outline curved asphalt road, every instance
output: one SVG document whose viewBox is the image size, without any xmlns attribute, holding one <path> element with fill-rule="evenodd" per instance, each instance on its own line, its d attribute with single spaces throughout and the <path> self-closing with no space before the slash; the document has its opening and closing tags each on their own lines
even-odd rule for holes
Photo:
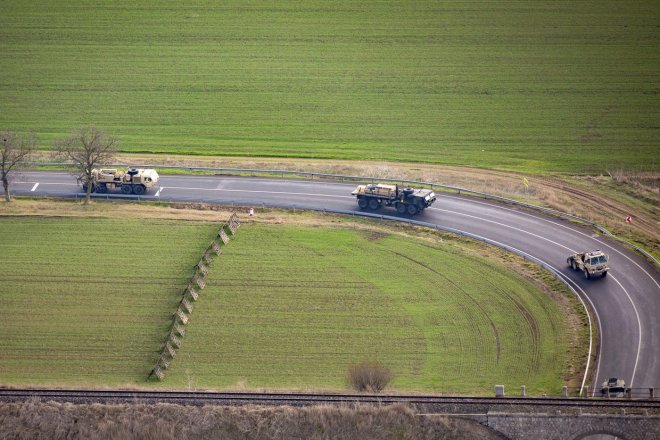
<svg viewBox="0 0 660 440">
<path fill-rule="evenodd" d="M 439 194 L 436 203 L 414 219 L 475 234 L 507 245 L 536 257 L 559 272 L 595 310 L 594 316 L 601 331 L 600 358 L 592 367 L 597 373 L 597 385 L 610 377 L 624 378 L 629 386 L 635 388 L 660 387 L 660 273 L 639 255 L 616 242 L 595 234 L 591 229 L 559 219 L 524 209 L 457 195 Z M 275 206 L 294 205 L 299 208 L 347 210 L 358 210 L 355 198 L 350 194 L 357 184 L 312 181 L 214 176 L 178 176 L 164 175 L 160 180 L 161 187 L 150 198 L 172 201 L 182 200 L 254 206 L 267 205 Z M 22 172 L 11 186 L 15 194 L 42 196 L 71 194 L 80 190 L 71 174 L 50 172 Z M 571 252 L 600 249 L 610 255 L 611 272 L 605 279 L 587 280 L 567 267 L 566 258 Z M 381 214 L 399 217 L 394 209 L 382 208 Z"/>
</svg>

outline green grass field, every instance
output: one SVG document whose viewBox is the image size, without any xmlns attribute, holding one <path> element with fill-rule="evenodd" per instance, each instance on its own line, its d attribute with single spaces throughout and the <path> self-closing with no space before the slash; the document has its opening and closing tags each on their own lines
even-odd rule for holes
<svg viewBox="0 0 660 440">
<path fill-rule="evenodd" d="M 107 385 L 112 386 L 143 382 L 158 354 L 170 319 L 179 302 L 181 293 L 192 273 L 192 267 L 213 236 L 215 225 L 208 223 L 140 220 L 0 217 L 0 295 L 3 305 L 3 317 L 0 326 L 0 383 L 27 385 L 61 384 L 71 386 Z"/>
<path fill-rule="evenodd" d="M 479 257 L 470 257 L 449 247 L 399 236 L 354 231 L 348 228 L 325 229 L 292 225 L 251 225 L 243 227 L 221 257 L 215 262 L 202 297 L 197 301 L 184 343 L 163 385 L 191 387 L 346 388 L 346 373 L 351 365 L 374 359 L 391 369 L 395 378 L 392 385 L 395 389 L 482 394 L 492 394 L 494 383 L 502 383 L 514 389 L 525 383 L 532 392 L 559 392 L 568 363 L 568 343 L 571 338 L 564 313 L 549 298 L 510 272 Z"/>
<path fill-rule="evenodd" d="M 0 217 L 0 292 L 4 318 L 0 324 L 0 384 L 6 385 L 143 386 L 218 388 L 346 388 L 345 376 L 350 365 L 366 360 L 377 360 L 390 368 L 395 376 L 392 387 L 403 390 L 490 394 L 495 383 L 516 387 L 526 383 L 530 392 L 558 392 L 570 366 L 569 342 L 574 336 L 567 325 L 566 314 L 551 299 L 503 267 L 479 257 L 469 256 L 452 246 L 380 232 L 355 230 L 349 226 L 329 228 L 279 224 L 245 224 L 214 263 L 205 289 L 196 304 L 181 348 L 163 383 L 144 382 L 156 359 L 181 293 L 202 250 L 207 246 L 215 229 L 210 223 L 166 220 Z"/>
<path fill-rule="evenodd" d="M 203 154 L 284 156 L 433 162 L 533 172 L 602 172 L 609 168 L 658 171 L 660 105 L 658 101 L 660 54 L 660 3 L 652 1 L 509 1 L 487 2 L 458 1 L 274 2 L 155 1 L 144 4 L 126 0 L 61 2 L 8 0 L 1 3 L 0 128 L 22 131 L 35 130 L 46 148 L 54 138 L 68 134 L 75 127 L 94 124 L 122 138 L 122 150 Z"/>
</svg>

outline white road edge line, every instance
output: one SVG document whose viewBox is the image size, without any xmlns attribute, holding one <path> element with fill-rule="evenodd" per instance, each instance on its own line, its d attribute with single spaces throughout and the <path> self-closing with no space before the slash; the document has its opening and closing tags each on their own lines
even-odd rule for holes
<svg viewBox="0 0 660 440">
<path fill-rule="evenodd" d="M 537 234 L 509 225 L 484 218 L 468 214 L 461 213 L 445 209 L 439 208 L 434 208 L 432 207 L 427 209 L 444 212 L 458 216 L 462 216 L 471 218 L 479 220 L 487 223 L 491 223 L 523 233 L 527 234 L 532 236 L 549 242 L 559 247 L 561 247 L 571 252 L 572 253 L 576 253 L 576 251 L 570 248 L 559 243 Z"/>
<path fill-rule="evenodd" d="M 462 233 L 466 236 L 480 240 L 486 243 L 494 244 L 506 250 L 510 250 L 533 261 L 539 262 L 546 266 L 551 268 L 563 279 L 568 281 L 576 286 L 580 290 L 590 303 L 600 325 L 600 319 L 596 309 L 584 290 L 578 286 L 575 282 L 559 271 L 557 268 L 534 256 L 518 249 L 512 246 L 506 245 L 497 241 L 483 237 L 479 235 L 460 230 L 455 230 Z M 589 311 L 583 299 L 571 285 L 567 283 L 566 284 L 569 288 L 577 297 L 583 306 L 588 318 L 589 330 L 589 348 L 587 356 L 587 361 L 580 391 L 580 395 L 582 393 L 588 374 L 593 346 L 593 334 L 592 323 Z M 596 381 L 599 379 L 596 375 Z M 600 355 L 599 357 L 599 365 L 600 363 Z"/>
<path fill-rule="evenodd" d="M 39 182 L 35 183 L 31 190 L 31 192 L 34 192 L 37 188 L 39 186 Z"/>
<path fill-rule="evenodd" d="M 642 329 L 640 316 L 636 306 L 632 298 L 622 284 L 612 275 L 611 277 L 621 288 L 628 298 L 633 308 L 638 324 L 638 331 L 639 335 L 638 340 L 638 348 L 636 357 L 630 382 L 630 388 L 632 386 L 641 351 Z M 492 223 L 534 236 L 538 238 L 549 242 L 575 253 L 576 251 L 566 246 L 564 246 L 549 239 L 522 229 L 479 217 L 455 212 L 438 208 L 429 208 L 435 210 L 447 212 L 456 215 L 461 215 Z M 594 311 L 597 310 L 584 291 L 580 289 L 589 301 Z M 596 379 L 597 381 L 599 372 L 597 370 Z M 599 318 L 599 328 L 602 328 Z M 600 365 L 600 358 L 599 356 L 598 369 Z M 548 266 L 555 268 L 548 264 Z"/>
<path fill-rule="evenodd" d="M 570 228 L 569 226 L 556 222 L 552 220 L 537 216 L 537 215 L 514 209 L 502 206 L 497 206 L 498 209 L 509 211 L 542 221 L 547 222 L 559 227 L 564 228 L 588 238 L 589 238 L 611 249 L 612 251 L 617 253 L 625 258 L 635 265 L 640 269 L 660 288 L 660 284 L 641 266 L 635 261 L 617 249 L 598 239 L 592 236 L 574 228 Z M 471 203 L 479 204 L 490 207 L 493 207 L 494 205 L 475 200 Z M 449 198 L 457 198 L 455 197 L 448 197 Z"/>
<path fill-rule="evenodd" d="M 158 191 L 156 192 L 154 196 L 157 197 L 159 197 L 161 193 L 161 191 L 165 188 L 163 187 L 159 187 Z"/>
<path fill-rule="evenodd" d="M 613 276 L 610 277 L 619 285 L 626 295 L 631 303 L 635 312 L 637 318 L 639 335 L 637 355 L 635 361 L 632 377 L 631 378 L 629 387 L 632 388 L 641 351 L 642 330 L 641 321 L 639 317 L 639 314 L 635 305 L 631 297 L 627 291 L 619 281 Z"/>
</svg>

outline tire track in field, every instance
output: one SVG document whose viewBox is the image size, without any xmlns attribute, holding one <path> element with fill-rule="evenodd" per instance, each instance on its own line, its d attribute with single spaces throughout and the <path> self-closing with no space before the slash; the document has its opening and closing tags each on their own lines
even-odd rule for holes
<svg viewBox="0 0 660 440">
<path fill-rule="evenodd" d="M 443 274 L 426 264 L 416 260 L 408 256 L 395 251 L 389 251 L 420 266 L 436 274 L 444 279 L 471 300 L 480 310 L 489 322 L 491 329 L 496 341 L 496 363 L 499 364 L 501 352 L 501 345 L 499 333 L 494 323 L 487 312 L 478 301 L 477 301 L 460 286 Z"/>
<path fill-rule="evenodd" d="M 493 291 L 497 292 L 502 296 L 508 299 L 515 307 L 524 318 L 528 325 L 533 340 L 532 363 L 533 371 L 538 372 L 540 365 L 540 360 L 541 356 L 540 352 L 541 348 L 541 337 L 537 320 L 521 302 L 515 297 L 509 294 L 507 290 L 500 287 L 493 283 L 489 278 L 477 270 L 472 270 L 478 278 L 483 280 L 490 286 Z"/>
</svg>

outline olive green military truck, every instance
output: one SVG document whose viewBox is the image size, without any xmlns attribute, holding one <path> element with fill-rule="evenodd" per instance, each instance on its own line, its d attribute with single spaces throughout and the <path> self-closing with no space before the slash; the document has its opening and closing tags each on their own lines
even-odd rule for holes
<svg viewBox="0 0 660 440">
<path fill-rule="evenodd" d="M 357 199 L 358 206 L 362 209 L 367 209 L 378 210 L 382 205 L 394 207 L 401 214 L 415 215 L 422 212 L 426 208 L 432 205 L 436 199 L 433 190 L 423 189 L 406 188 L 400 189 L 398 185 L 376 184 L 369 184 L 367 185 L 359 185 L 352 193 Z"/>
<path fill-rule="evenodd" d="M 609 256 L 598 250 L 597 250 L 592 252 L 578 253 L 572 255 L 567 258 L 567 264 L 575 271 L 582 271 L 584 275 L 587 279 L 599 276 L 604 277 L 606 276 L 609 269 Z"/>
<path fill-rule="evenodd" d="M 119 190 L 124 194 L 131 194 L 142 195 L 156 186 L 159 179 L 158 173 L 153 169 L 149 169 L 135 168 L 131 167 L 127 171 L 123 171 L 115 169 L 92 169 L 92 192 L 101 193 L 106 193 L 109 191 Z M 84 191 L 87 191 L 87 182 L 81 182 Z"/>
</svg>

